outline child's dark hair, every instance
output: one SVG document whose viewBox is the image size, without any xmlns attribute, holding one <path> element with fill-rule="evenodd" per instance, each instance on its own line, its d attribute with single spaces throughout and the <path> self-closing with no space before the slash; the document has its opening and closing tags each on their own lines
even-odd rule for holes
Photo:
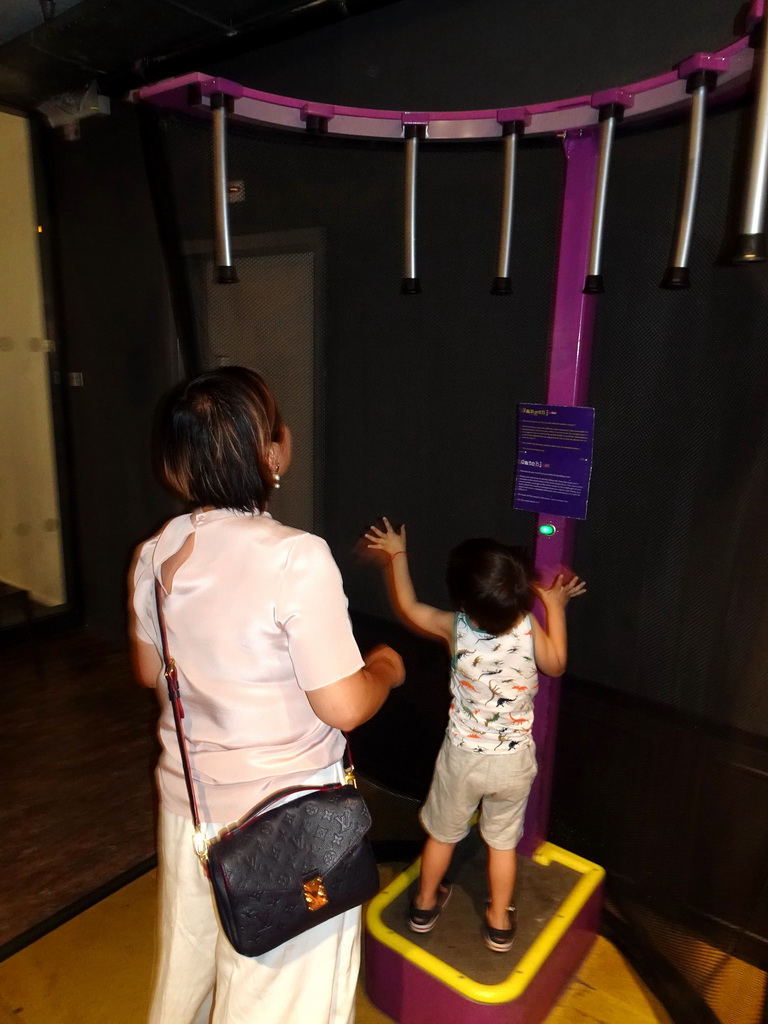
<svg viewBox="0 0 768 1024">
<path fill-rule="evenodd" d="M 535 595 L 532 586 L 539 577 L 525 549 L 509 546 L 489 538 L 475 538 L 464 541 L 450 552 L 446 581 L 450 597 L 455 609 L 462 611 L 482 630 L 492 635 L 502 635 L 534 607 Z"/>
</svg>

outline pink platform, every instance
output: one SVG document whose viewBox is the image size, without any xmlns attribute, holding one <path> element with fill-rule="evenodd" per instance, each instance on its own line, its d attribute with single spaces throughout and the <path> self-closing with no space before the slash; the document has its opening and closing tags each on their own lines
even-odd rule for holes
<svg viewBox="0 0 768 1024">
<path fill-rule="evenodd" d="M 580 862 L 583 871 L 562 900 L 551 905 L 548 920 L 519 937 L 525 948 L 516 950 L 517 956 L 485 952 L 477 929 L 476 897 L 459 901 L 450 920 L 441 919 L 427 940 L 410 932 L 405 921 L 410 882 L 417 876 L 418 864 L 413 865 L 372 901 L 366 920 L 366 990 L 373 1004 L 399 1024 L 539 1024 L 547 1017 L 593 944 L 599 926 L 603 869 L 546 844 L 553 861 Z M 546 887 L 547 864 L 536 869 L 540 872 L 535 888 Z M 501 980 L 496 984 L 488 984 L 488 969 L 493 969 Z M 454 938 L 460 936 L 473 953 L 467 953 Z M 450 965 L 439 959 L 444 949 Z M 460 877 L 453 884 L 462 889 Z"/>
</svg>

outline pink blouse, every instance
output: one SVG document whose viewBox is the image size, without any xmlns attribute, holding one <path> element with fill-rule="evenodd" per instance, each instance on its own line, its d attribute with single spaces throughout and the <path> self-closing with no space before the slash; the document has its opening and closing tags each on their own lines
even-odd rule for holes
<svg viewBox="0 0 768 1024">
<path fill-rule="evenodd" d="M 227 823 L 240 817 L 266 794 L 299 781 L 342 758 L 344 735 L 317 718 L 305 694 L 355 673 L 364 665 L 352 632 L 340 574 L 326 543 L 317 536 L 283 526 L 266 514 L 245 514 L 219 509 L 176 517 L 142 547 L 135 570 L 133 595 L 137 637 L 162 651 L 155 611 L 154 583 L 164 562 L 194 534 L 193 552 L 177 570 L 163 604 L 170 654 L 177 664 L 186 735 L 200 814 L 203 821 Z M 161 675 L 157 689 L 160 705 L 159 737 L 162 749 L 156 776 L 163 805 L 174 814 L 191 816 L 166 684 Z"/>
</svg>

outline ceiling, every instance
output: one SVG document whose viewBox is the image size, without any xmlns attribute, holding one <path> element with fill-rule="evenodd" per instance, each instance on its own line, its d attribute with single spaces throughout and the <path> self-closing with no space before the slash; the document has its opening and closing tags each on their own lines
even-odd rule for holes
<svg viewBox="0 0 768 1024">
<path fill-rule="evenodd" d="M 194 70 L 205 61 L 220 59 L 385 5 L 394 0 L 55 0 L 52 18 L 45 20 L 41 0 L 0 0 L 0 104 L 22 111 L 48 110 L 54 105 L 76 109 L 81 96 L 89 90 L 108 96 L 124 95 L 131 87 Z"/>
<path fill-rule="evenodd" d="M 0 23 L 0 45 L 42 25 L 44 20 L 40 0 L 4 0 L 0 5 L 2 16 Z M 77 4 L 81 0 L 57 0 L 55 7 L 56 13 L 60 14 Z"/>
</svg>

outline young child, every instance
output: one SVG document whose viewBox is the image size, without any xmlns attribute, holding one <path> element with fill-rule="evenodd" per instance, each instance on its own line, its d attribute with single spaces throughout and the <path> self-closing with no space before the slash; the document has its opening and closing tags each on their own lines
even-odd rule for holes
<svg viewBox="0 0 768 1024">
<path fill-rule="evenodd" d="M 430 932 L 450 895 L 450 885 L 444 880 L 455 846 L 469 831 L 471 819 L 480 804 L 479 830 L 487 848 L 490 897 L 484 926 L 484 942 L 492 951 L 507 952 L 513 945 L 517 914 L 512 901 L 516 874 L 516 848 L 522 833 L 525 808 L 536 771 L 535 746 L 531 735 L 534 697 L 538 689 L 538 670 L 553 678 L 562 674 L 567 660 L 565 607 L 570 598 L 585 593 L 585 583 L 575 576 L 566 583 L 559 575 L 548 590 L 538 588 L 533 567 L 516 549 L 487 538 L 466 540 L 450 553 L 446 582 L 455 612 L 441 611 L 418 601 L 409 575 L 405 526 L 396 532 L 385 517 L 382 529 L 373 525 L 365 536 L 370 549 L 385 554 L 390 596 L 396 611 L 410 627 L 446 642 L 452 654 L 450 687 L 452 695 L 446 736 L 439 753 L 430 790 L 419 817 L 428 835 L 422 855 L 419 887 L 410 909 L 409 926 L 414 932 Z M 538 596 L 546 609 L 546 629 L 530 611 Z"/>
</svg>

